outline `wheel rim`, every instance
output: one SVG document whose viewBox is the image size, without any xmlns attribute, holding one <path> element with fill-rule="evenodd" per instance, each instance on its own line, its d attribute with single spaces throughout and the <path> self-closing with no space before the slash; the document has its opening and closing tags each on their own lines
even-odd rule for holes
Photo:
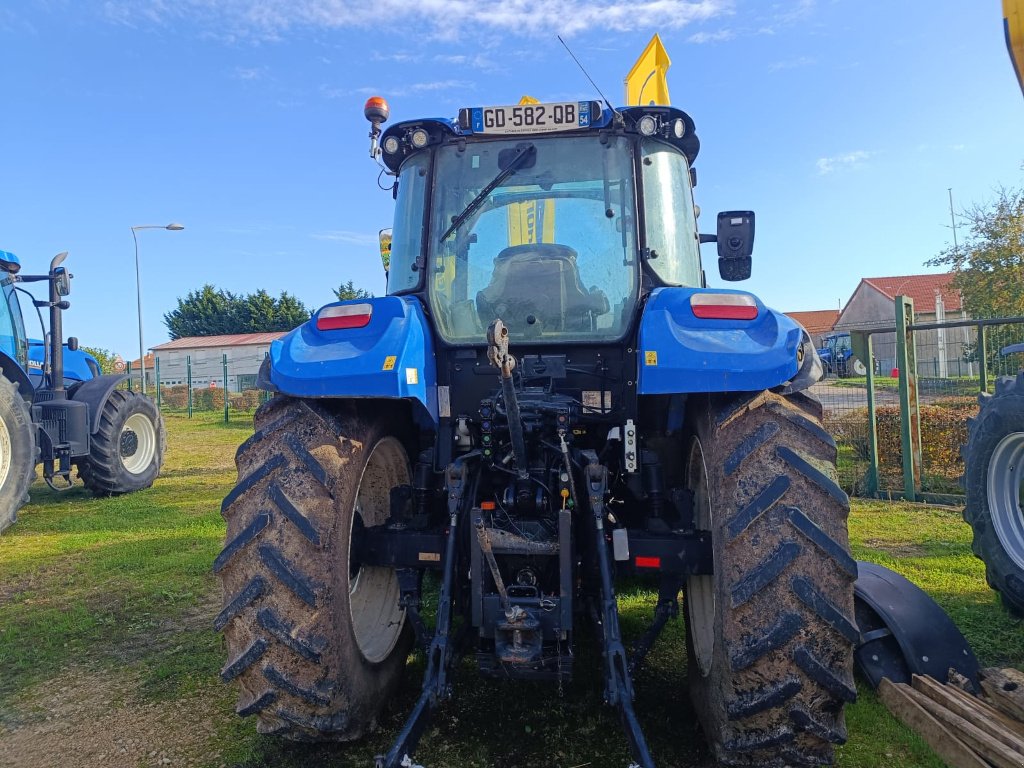
<svg viewBox="0 0 1024 768">
<path fill-rule="evenodd" d="M 9 477 L 12 461 L 12 448 L 10 434 L 5 421 L 0 418 L 0 487 L 3 487 Z"/>
<path fill-rule="evenodd" d="M 1018 568 L 1024 570 L 1024 513 L 1022 509 L 1022 495 L 1024 491 L 1024 431 L 1006 435 L 997 445 L 988 464 L 987 487 L 988 506 L 994 529 L 1004 550 Z"/>
<path fill-rule="evenodd" d="M 119 451 L 122 464 L 126 471 L 132 474 L 141 474 L 149 468 L 155 458 L 157 442 L 156 430 L 152 421 L 145 414 L 135 413 L 127 418 L 119 436 Z"/>
<path fill-rule="evenodd" d="M 706 677 L 711 670 L 715 641 L 715 616 L 716 610 L 714 580 L 714 575 L 694 575 L 687 578 L 686 603 L 687 615 L 694 652 L 701 674 Z M 688 484 L 694 495 L 694 520 L 698 530 L 712 531 L 712 510 L 709 492 L 707 471 L 703 449 L 699 439 L 694 437 L 690 446 L 687 466 Z"/>
<path fill-rule="evenodd" d="M 388 657 L 398 641 L 405 623 L 405 611 L 399 605 L 400 591 L 397 576 L 393 568 L 362 566 L 349 575 L 349 607 L 351 623 L 358 647 L 368 662 L 379 663 Z M 389 437 L 377 443 L 372 450 L 359 482 L 352 519 L 353 525 L 360 524 L 367 527 L 386 523 L 390 515 L 390 491 L 394 486 L 409 483 L 409 472 L 404 448 L 396 439 Z M 351 563 L 351 532 L 349 557 Z"/>
<path fill-rule="evenodd" d="M 866 368 L 863 362 L 858 359 L 854 359 L 852 367 L 854 372 L 857 376 L 862 376 L 866 375 Z"/>
</svg>

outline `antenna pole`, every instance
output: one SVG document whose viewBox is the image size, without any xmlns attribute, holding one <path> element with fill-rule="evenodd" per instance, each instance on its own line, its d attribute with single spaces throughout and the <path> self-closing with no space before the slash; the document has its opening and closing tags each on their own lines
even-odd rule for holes
<svg viewBox="0 0 1024 768">
<path fill-rule="evenodd" d="M 590 83 L 598 93 L 611 112 L 618 114 L 610 102 L 585 69 L 579 60 L 562 38 L 560 35 L 556 35 L 557 38 L 583 73 Z"/>
<path fill-rule="evenodd" d="M 949 203 L 954 243 L 954 251 L 957 256 L 958 254 L 957 232 L 953 205 L 952 188 L 948 188 L 949 198 Z"/>
</svg>

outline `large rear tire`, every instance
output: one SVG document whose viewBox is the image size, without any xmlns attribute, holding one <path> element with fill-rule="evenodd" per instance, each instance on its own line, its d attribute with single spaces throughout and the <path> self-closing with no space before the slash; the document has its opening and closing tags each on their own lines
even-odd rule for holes
<svg viewBox="0 0 1024 768">
<path fill-rule="evenodd" d="M 400 605 L 397 578 L 392 569 L 354 566 L 349 558 L 352 526 L 385 524 L 390 514 L 390 488 L 410 482 L 408 457 L 390 417 L 370 407 L 335 414 L 310 401 L 277 397 L 260 408 L 255 417 L 256 432 L 236 453 L 239 481 L 223 502 L 222 513 L 228 524 L 226 544 L 213 566 L 223 585 L 224 607 L 214 624 L 225 636 L 229 659 L 220 676 L 239 685 L 238 714 L 258 716 L 257 731 L 299 740 L 354 741 L 375 726 L 378 715 L 397 686 L 413 639 Z"/>
<path fill-rule="evenodd" d="M 963 518 L 973 527 L 973 552 L 985 563 L 987 580 L 991 587 L 1000 593 L 1005 605 L 1015 613 L 1024 614 L 1024 372 L 1015 377 L 997 379 L 995 395 L 980 395 L 980 408 L 978 416 L 969 422 L 968 441 L 964 451 L 966 504 Z"/>
<path fill-rule="evenodd" d="M 749 766 L 816 765 L 832 763 L 834 745 L 846 741 L 843 705 L 855 699 L 851 652 L 859 634 L 852 618 L 856 564 L 848 552 L 848 498 L 835 481 L 835 441 L 821 428 L 821 405 L 806 395 L 781 396 L 766 392 L 734 398 L 694 397 L 689 401 L 690 433 L 687 449 L 688 483 L 694 493 L 697 527 L 712 531 L 714 575 L 691 577 L 686 586 L 687 628 L 691 697 L 715 756 L 724 765 Z"/>
<path fill-rule="evenodd" d="M 16 385 L 0 374 L 0 533 L 16 522 L 17 512 L 28 500 L 28 489 L 31 483 L 35 465 L 35 450 L 34 433 L 29 406 L 21 396 Z"/>
<path fill-rule="evenodd" d="M 78 461 L 78 474 L 83 483 L 95 496 L 119 495 L 149 488 L 159 475 L 166 444 L 166 433 L 162 418 L 153 401 L 141 393 L 124 390 L 113 390 L 98 416 L 99 422 L 97 431 L 93 433 L 90 445 L 90 454 Z"/>
</svg>

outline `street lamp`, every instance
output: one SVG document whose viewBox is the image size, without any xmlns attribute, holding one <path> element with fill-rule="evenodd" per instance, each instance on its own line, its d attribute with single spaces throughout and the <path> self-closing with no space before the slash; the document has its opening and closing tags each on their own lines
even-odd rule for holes
<svg viewBox="0 0 1024 768">
<path fill-rule="evenodd" d="M 137 231 L 144 229 L 165 229 L 171 231 L 180 231 L 184 229 L 183 224 L 173 222 L 167 225 L 139 225 L 131 227 L 135 248 L 135 260 L 137 292 L 138 329 L 140 360 L 140 373 L 141 391 L 144 395 L 146 391 L 145 376 L 145 368 L 141 298 L 141 288 Z"/>
</svg>

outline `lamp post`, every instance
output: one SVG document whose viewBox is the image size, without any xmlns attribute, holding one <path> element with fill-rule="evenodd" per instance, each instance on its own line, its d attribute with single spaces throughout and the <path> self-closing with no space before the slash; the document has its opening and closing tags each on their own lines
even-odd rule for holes
<svg viewBox="0 0 1024 768">
<path fill-rule="evenodd" d="M 167 225 L 139 225 L 131 227 L 135 248 L 135 267 L 136 271 L 138 328 L 140 360 L 140 387 L 142 394 L 146 392 L 142 310 L 141 301 L 141 288 L 137 231 L 144 229 L 163 229 L 171 231 L 180 231 L 185 228 L 182 224 L 173 222 Z"/>
</svg>

